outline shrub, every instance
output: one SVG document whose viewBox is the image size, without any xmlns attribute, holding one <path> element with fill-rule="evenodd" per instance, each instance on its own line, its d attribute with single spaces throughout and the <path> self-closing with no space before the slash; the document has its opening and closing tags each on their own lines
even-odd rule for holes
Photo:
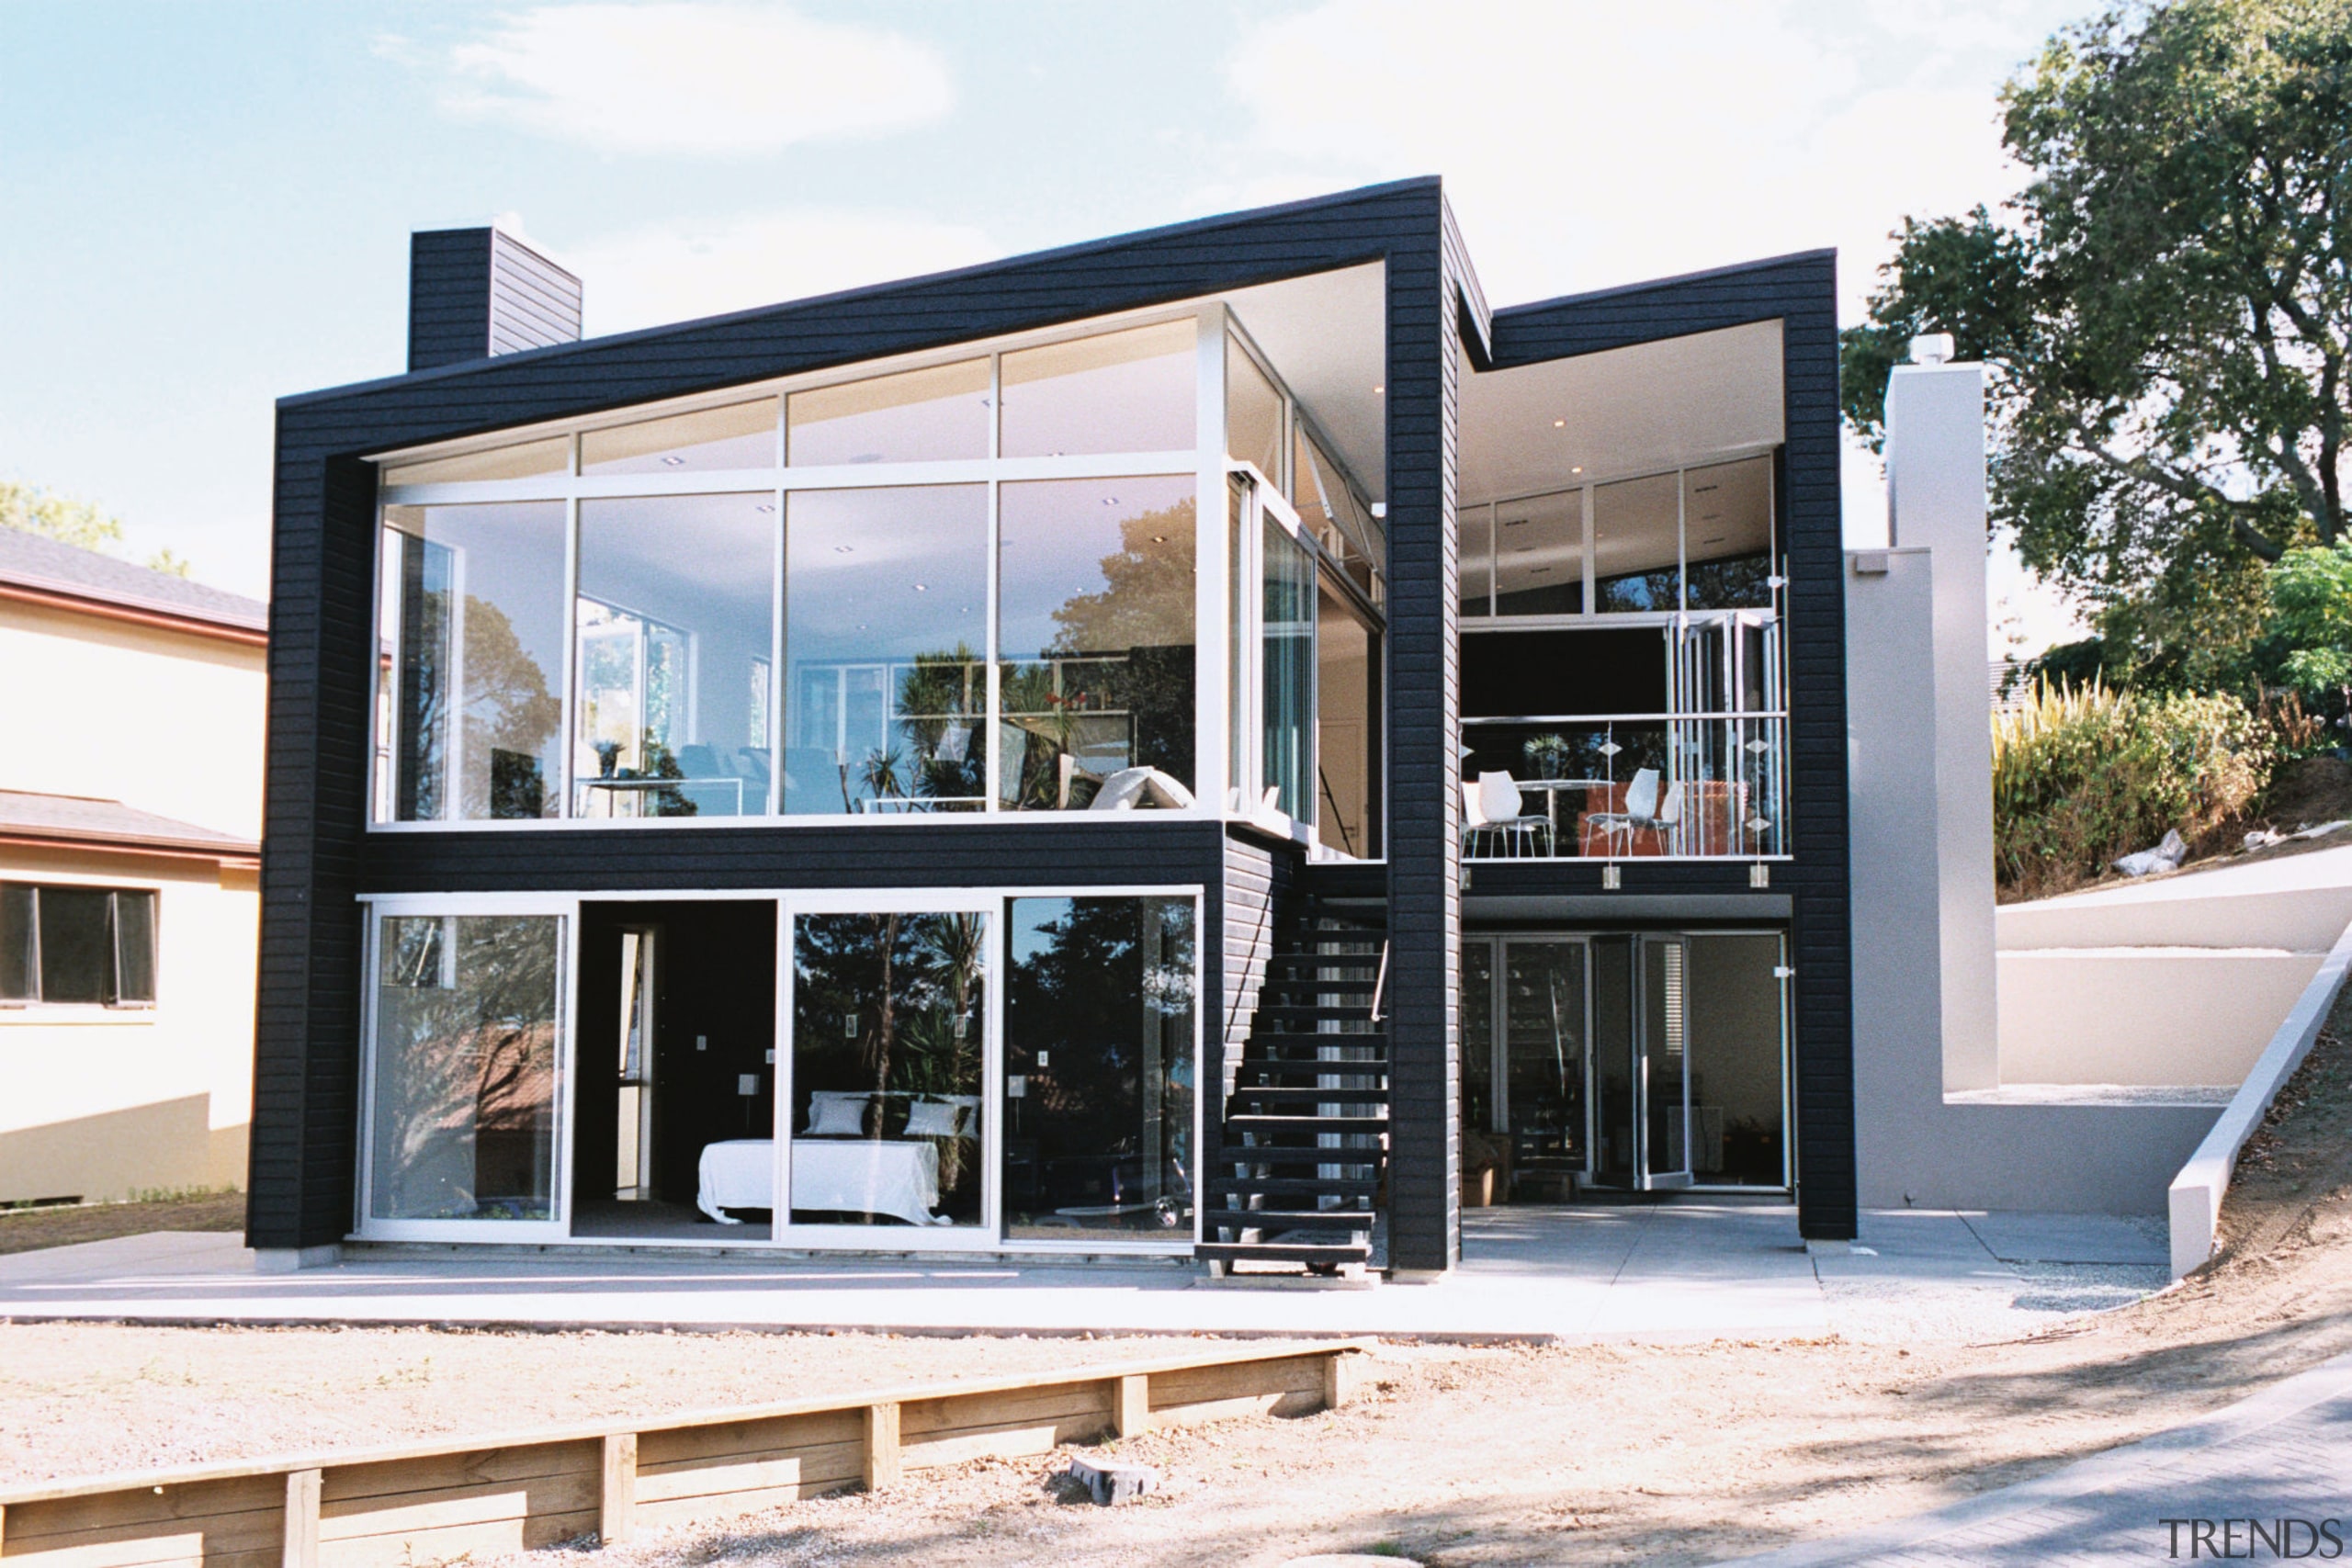
<svg viewBox="0 0 2352 1568">
<path fill-rule="evenodd" d="M 2096 682 L 2079 686 L 2041 684 L 2029 703 L 1996 716 L 1993 736 L 1996 875 L 2005 899 L 2049 896 L 2095 879 L 2116 856 L 2154 844 L 2169 829 L 2178 829 L 2193 854 L 2211 852 L 2233 831 L 2267 786 L 2277 753 L 2269 727 L 2233 695 L 2117 693 Z"/>
</svg>

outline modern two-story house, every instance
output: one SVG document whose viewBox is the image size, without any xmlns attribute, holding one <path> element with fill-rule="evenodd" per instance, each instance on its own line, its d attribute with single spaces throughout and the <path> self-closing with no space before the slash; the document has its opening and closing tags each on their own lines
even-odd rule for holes
<svg viewBox="0 0 2352 1568">
<path fill-rule="evenodd" d="M 1490 309 L 1434 179 L 1398 183 L 648 332 L 578 342 L 580 282 L 503 232 L 415 236 L 408 373 L 279 404 L 268 794 L 250 1239 L 274 1259 L 370 1240 L 1179 1257 L 1227 1265 L 1444 1270 L 1458 1258 L 1464 1201 L 1560 1202 L 1679 1188 L 1793 1194 L 1806 1236 L 1851 1236 L 1856 1211 L 1834 255 L 1819 251 L 1594 294 Z"/>
</svg>

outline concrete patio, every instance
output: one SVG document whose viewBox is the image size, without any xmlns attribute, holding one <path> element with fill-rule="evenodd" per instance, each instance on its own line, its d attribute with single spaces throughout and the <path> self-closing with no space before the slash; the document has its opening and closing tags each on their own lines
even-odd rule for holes
<svg viewBox="0 0 2352 1568">
<path fill-rule="evenodd" d="M 555 1327 L 882 1330 L 907 1333 L 1112 1333 L 1331 1334 L 1571 1343 L 1842 1336 L 1871 1339 L 2011 1337 L 2075 1313 L 2121 1304 L 2166 1282 L 2162 1223 L 2097 1216 L 1871 1213 L 1853 1247 L 1807 1250 L 1788 1203 L 1687 1196 L 1641 1204 L 1474 1210 L 1464 1215 L 1464 1266 L 1444 1280 L 1341 1288 L 1206 1280 L 1194 1266 L 837 1258 L 646 1250 L 538 1252 L 366 1251 L 296 1274 L 261 1274 L 234 1235 L 166 1233 L 0 1258 L 0 1319 L 275 1324 L 417 1324 Z"/>
</svg>

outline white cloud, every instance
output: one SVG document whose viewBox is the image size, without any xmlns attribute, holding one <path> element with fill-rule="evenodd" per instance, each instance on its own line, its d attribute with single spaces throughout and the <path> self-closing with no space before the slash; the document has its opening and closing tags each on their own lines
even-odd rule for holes
<svg viewBox="0 0 2352 1568">
<path fill-rule="evenodd" d="M 819 21 L 782 9 L 690 0 L 653 5 L 593 4 L 534 8 L 504 18 L 488 37 L 453 48 L 447 60 L 456 77 L 447 102 L 457 112 L 509 121 L 538 133 L 610 150 L 658 153 L 734 154 L 771 152 L 798 142 L 903 130 L 944 118 L 954 104 L 954 87 L 944 56 L 930 45 L 878 29 Z"/>
<path fill-rule="evenodd" d="M 1001 254 L 980 230 L 911 215 L 806 209 L 784 213 L 745 216 L 706 225 L 651 228 L 624 232 L 561 250 L 560 256 L 582 278 L 586 323 L 590 334 L 608 333 L 764 305 L 977 263 Z"/>
</svg>

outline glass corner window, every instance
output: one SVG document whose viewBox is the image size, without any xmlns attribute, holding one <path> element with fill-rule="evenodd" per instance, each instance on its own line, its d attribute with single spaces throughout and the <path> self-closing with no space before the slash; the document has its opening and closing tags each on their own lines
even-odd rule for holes
<svg viewBox="0 0 2352 1568">
<path fill-rule="evenodd" d="M 383 588 L 390 816 L 396 820 L 524 819 L 556 817 L 560 809 L 560 694 L 563 673 L 566 505 L 560 501 L 442 506 L 389 506 L 384 509 Z"/>
<path fill-rule="evenodd" d="M 989 360 L 978 358 L 791 393 L 787 400 L 787 462 L 796 468 L 974 459 L 988 457 L 990 415 Z"/>
<path fill-rule="evenodd" d="M 1283 404 L 1281 393 L 1238 341 L 1228 337 L 1226 345 L 1226 451 L 1232 459 L 1254 463 L 1269 483 L 1280 486 L 1283 435 Z"/>
<path fill-rule="evenodd" d="M 526 1222 L 556 1219 L 555 1182 L 565 921 L 560 916 L 387 916 L 379 922 L 371 1065 L 369 1216 L 379 1221 Z"/>
</svg>

